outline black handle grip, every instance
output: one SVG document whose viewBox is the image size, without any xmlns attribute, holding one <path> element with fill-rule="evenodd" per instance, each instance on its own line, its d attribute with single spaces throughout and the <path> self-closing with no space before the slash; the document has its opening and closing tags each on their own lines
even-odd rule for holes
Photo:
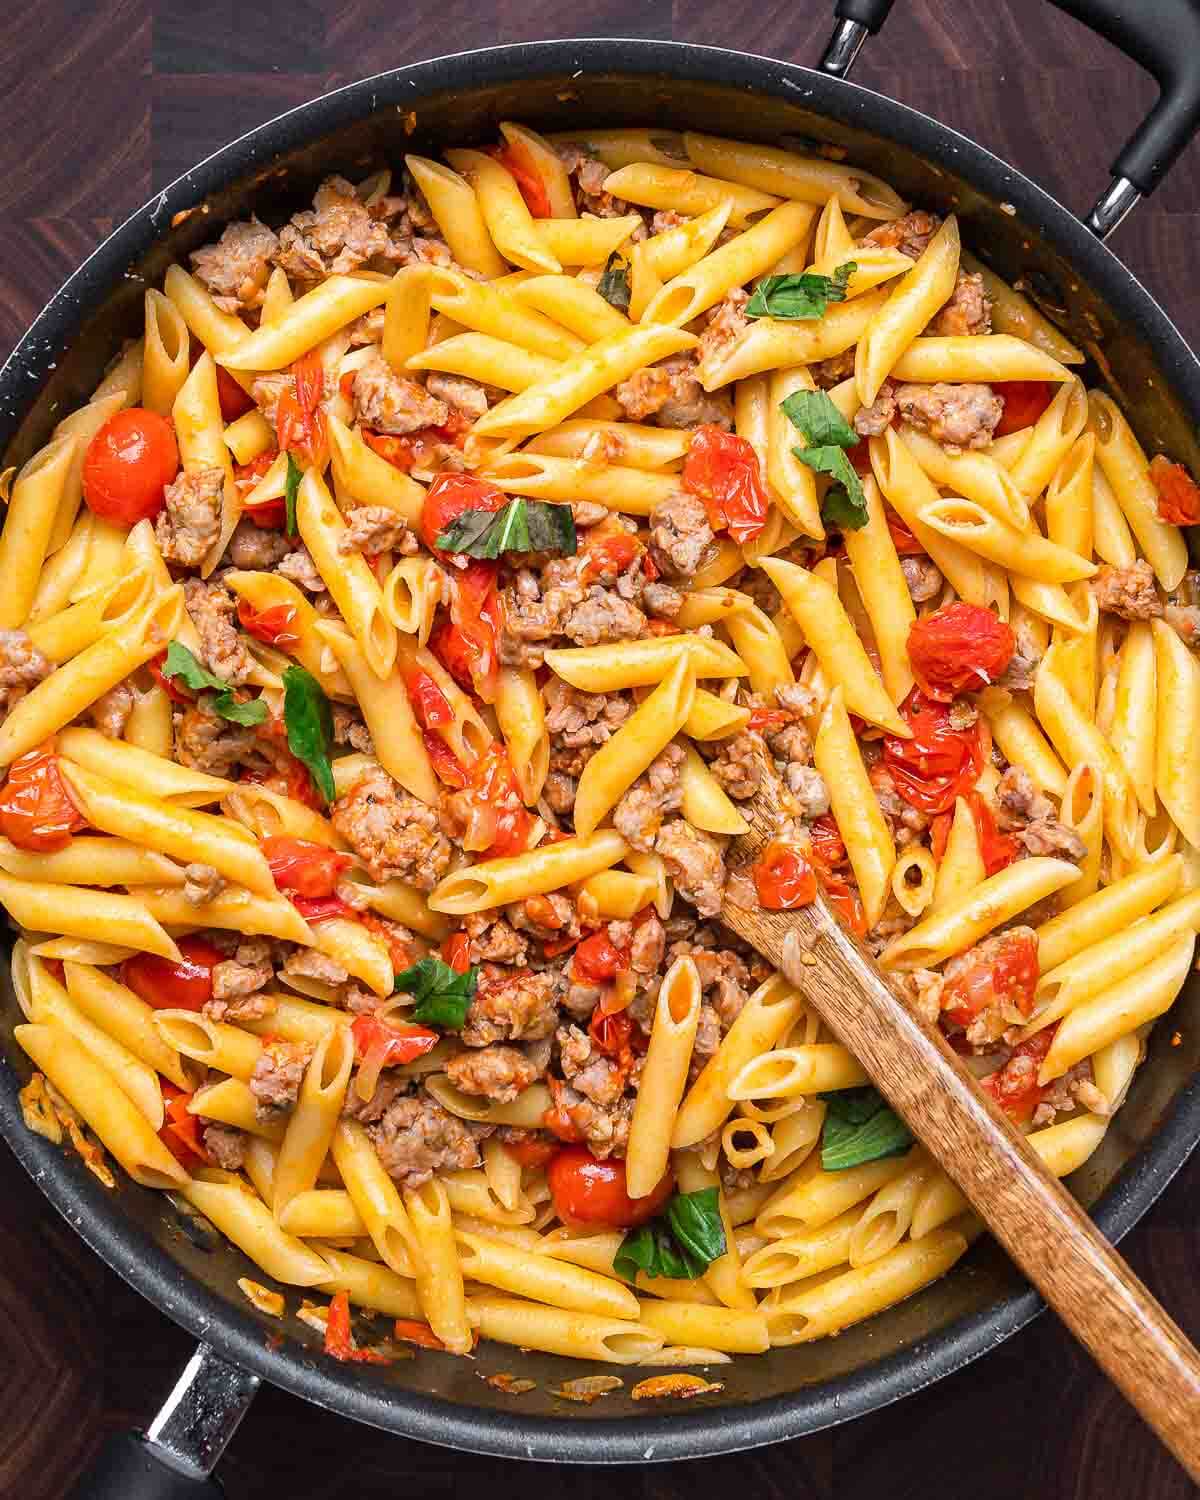
<svg viewBox="0 0 1200 1500">
<path fill-rule="evenodd" d="M 1112 165 L 1112 174 L 1129 180 L 1144 194 L 1151 193 L 1200 126 L 1200 7 L 1192 0 L 1051 0 L 1059 8 L 1089 26 L 1152 74 L 1161 89 L 1159 100 Z"/>
<path fill-rule="evenodd" d="M 165 1464 L 139 1434 L 127 1431 L 116 1435 L 108 1441 L 88 1472 L 81 1476 L 71 1493 L 70 1500 L 221 1500 L 225 1493 L 214 1477 L 198 1478 L 190 1477 Z"/>
<path fill-rule="evenodd" d="M 835 8 L 837 17 L 842 20 L 853 21 L 863 26 L 873 35 L 877 32 L 887 19 L 895 0 L 839 0 Z"/>
</svg>

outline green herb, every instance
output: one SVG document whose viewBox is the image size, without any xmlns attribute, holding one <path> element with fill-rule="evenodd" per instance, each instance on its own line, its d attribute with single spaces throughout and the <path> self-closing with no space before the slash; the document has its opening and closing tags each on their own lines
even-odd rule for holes
<svg viewBox="0 0 1200 1500">
<path fill-rule="evenodd" d="M 453 520 L 437 537 L 436 545 L 444 551 L 493 560 L 505 553 L 556 552 L 569 557 L 577 553 L 576 531 L 570 505 L 513 497 L 498 513 L 475 509 L 465 511 Z"/>
<path fill-rule="evenodd" d="M 822 1135 L 821 1164 L 826 1171 L 843 1170 L 905 1153 L 914 1139 L 907 1127 L 872 1086 L 825 1093 L 818 1096 L 828 1104 Z"/>
<path fill-rule="evenodd" d="M 284 670 L 282 677 L 284 688 L 284 718 L 289 749 L 308 769 L 316 786 L 327 804 L 335 799 L 336 793 L 329 755 L 333 735 L 332 714 L 328 700 L 318 681 L 303 667 L 293 665 Z"/>
<path fill-rule="evenodd" d="M 826 492 L 822 505 L 822 518 L 831 528 L 841 530 L 857 530 L 866 525 L 869 518 L 865 494 L 861 480 L 842 447 L 833 445 L 792 450 L 797 459 L 813 470 L 831 475 L 835 482 Z"/>
<path fill-rule="evenodd" d="M 211 691 L 215 694 L 211 701 L 214 711 L 225 719 L 243 726 L 252 726 L 264 722 L 268 716 L 267 705 L 257 698 L 242 702 L 236 701 L 230 683 L 206 669 L 190 650 L 177 641 L 172 641 L 168 646 L 162 674 L 166 678 L 178 677 L 188 689 L 194 692 Z"/>
<path fill-rule="evenodd" d="M 835 404 L 825 391 L 798 390 L 781 402 L 781 409 L 804 438 L 808 448 L 818 448 L 831 445 L 849 448 L 856 446 L 860 439 L 853 427 L 844 419 Z"/>
<path fill-rule="evenodd" d="M 623 312 L 628 312 L 631 300 L 629 265 L 615 250 L 608 258 L 602 274 L 597 284 L 598 293 L 614 307 Z"/>
<path fill-rule="evenodd" d="M 432 956 L 424 958 L 395 977 L 394 990 L 412 994 L 417 1002 L 409 1013 L 411 1020 L 439 1025 L 452 1030 L 461 1030 L 471 1001 L 476 991 L 478 968 L 474 966 L 461 973 L 440 959 Z"/>
<path fill-rule="evenodd" d="M 831 277 L 816 273 L 776 275 L 765 277 L 756 289 L 745 309 L 745 315 L 750 318 L 769 317 L 791 320 L 810 320 L 822 317 L 829 304 L 845 301 L 849 277 L 857 270 L 857 263 L 849 262 L 839 266 Z"/>
<path fill-rule="evenodd" d="M 712 1187 L 688 1194 L 676 1194 L 668 1203 L 665 1214 L 629 1232 L 624 1238 L 614 1258 L 613 1268 L 622 1276 L 632 1281 L 640 1270 L 651 1276 L 693 1280 L 703 1275 L 710 1265 L 727 1251 L 726 1241 L 720 1212 L 718 1188 Z"/>
<path fill-rule="evenodd" d="M 285 485 L 286 531 L 288 536 L 297 536 L 296 508 L 297 492 L 303 476 L 303 472 L 297 463 L 290 449 L 287 453 L 287 472 Z"/>
</svg>

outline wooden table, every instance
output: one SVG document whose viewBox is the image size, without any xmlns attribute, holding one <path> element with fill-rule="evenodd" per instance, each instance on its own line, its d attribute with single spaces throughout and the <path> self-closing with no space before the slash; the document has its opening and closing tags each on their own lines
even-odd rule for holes
<svg viewBox="0 0 1200 1500">
<path fill-rule="evenodd" d="M 45 0 L 0 17 L 0 54 L 11 63 L 0 102 L 0 354 L 5 354 L 54 289 L 109 229 L 183 169 L 241 131 L 338 83 L 450 50 L 583 33 L 681 38 L 812 63 L 824 45 L 831 6 L 823 0 L 741 5 L 698 0 L 653 5 L 632 0 L 493 0 L 489 3 L 270 0 L 244 5 L 208 0 Z M 665 1496 L 738 1492 L 800 1500 L 927 1500 L 1183 1500 L 1191 1485 L 1049 1316 L 968 1370 L 854 1425 L 757 1453 L 628 1473 L 583 1470 L 569 1481 L 577 1500 L 641 1493 Z M 145 1421 L 168 1391 L 191 1348 L 190 1341 L 95 1261 L 4 1152 L 0 1154 L 0 1494 L 24 1500 L 59 1500 L 108 1430 Z M 1074 209 L 1084 211 L 1106 180 L 1108 162 L 1155 94 L 1149 79 L 1041 0 L 907 0 L 856 69 L 856 79 L 937 116 L 1016 163 Z M 232 1500 L 278 1494 L 313 1500 L 467 1493 L 481 1485 L 497 1500 L 556 1482 L 544 1470 L 458 1455 L 354 1426 L 272 1390 L 263 1390 L 220 1467 Z M 1200 299 L 1195 298 L 1200 152 L 1193 148 L 1154 199 L 1117 233 L 1115 248 L 1195 343 L 1200 339 Z M 1125 1244 L 1134 1267 L 1194 1338 L 1200 1334 L 1198 1156 Z"/>
</svg>

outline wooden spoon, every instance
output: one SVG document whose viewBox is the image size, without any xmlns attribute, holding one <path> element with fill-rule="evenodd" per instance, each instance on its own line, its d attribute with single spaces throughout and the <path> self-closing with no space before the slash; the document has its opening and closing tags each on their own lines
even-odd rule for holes
<svg viewBox="0 0 1200 1500">
<path fill-rule="evenodd" d="M 1200 1355 L 1176 1324 L 962 1064 L 936 1027 L 927 1030 L 888 984 L 859 940 L 840 926 L 820 897 L 810 906 L 783 913 L 742 906 L 727 895 L 720 919 L 781 970 L 859 1061 L 882 1094 L 958 1186 L 1004 1248 L 1195 1481 L 1200 1482 Z M 743 808 L 752 830 L 733 841 L 730 864 L 753 861 L 779 826 L 779 818 L 762 793 Z"/>
</svg>

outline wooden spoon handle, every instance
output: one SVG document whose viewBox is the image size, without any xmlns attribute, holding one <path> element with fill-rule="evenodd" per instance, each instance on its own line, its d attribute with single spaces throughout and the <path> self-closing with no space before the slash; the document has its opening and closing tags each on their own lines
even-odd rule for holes
<svg viewBox="0 0 1200 1500">
<path fill-rule="evenodd" d="M 1001 1244 L 1193 1478 L 1200 1483 L 1200 1356 L 1172 1319 L 962 1065 L 936 1029 L 926 1030 L 881 976 L 867 952 L 835 922 L 821 902 L 799 911 L 775 913 L 739 907 L 728 901 L 721 918 L 786 973 L 864 1067 L 881 1092 L 958 1185 Z"/>
</svg>

